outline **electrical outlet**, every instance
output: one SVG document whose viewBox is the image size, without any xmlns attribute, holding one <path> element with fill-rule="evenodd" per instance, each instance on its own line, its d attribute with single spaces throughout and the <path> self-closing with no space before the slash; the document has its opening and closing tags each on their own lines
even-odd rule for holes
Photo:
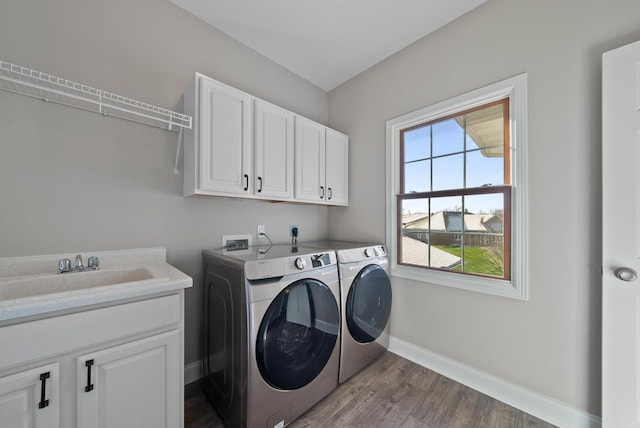
<svg viewBox="0 0 640 428">
<path fill-rule="evenodd" d="M 262 234 L 266 234 L 266 229 L 265 225 L 260 225 L 260 223 L 257 227 L 257 233 L 258 239 L 261 235 Z"/>
<path fill-rule="evenodd" d="M 295 236 L 297 237 L 299 234 L 299 229 L 297 225 L 290 225 L 289 228 L 289 236 L 292 237 L 294 236 L 294 228 L 296 231 Z"/>
</svg>

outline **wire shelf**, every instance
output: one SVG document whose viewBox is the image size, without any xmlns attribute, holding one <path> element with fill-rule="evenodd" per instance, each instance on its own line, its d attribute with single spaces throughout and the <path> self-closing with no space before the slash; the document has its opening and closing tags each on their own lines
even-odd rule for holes
<svg viewBox="0 0 640 428">
<path fill-rule="evenodd" d="M 175 112 L 146 103 L 128 98 L 68 80 L 0 60 L 0 89 L 41 99 L 43 100 L 91 111 L 173 131 L 177 131 L 183 128 L 192 129 L 192 116 Z"/>
</svg>

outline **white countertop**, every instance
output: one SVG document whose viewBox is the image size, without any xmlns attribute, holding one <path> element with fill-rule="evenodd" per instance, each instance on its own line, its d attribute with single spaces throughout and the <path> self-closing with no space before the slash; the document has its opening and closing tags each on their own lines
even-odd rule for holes
<svg viewBox="0 0 640 428">
<path fill-rule="evenodd" d="M 61 274 L 57 273 L 58 259 L 69 258 L 74 266 L 76 254 L 61 254 L 38 256 L 0 258 L 0 324 L 18 322 L 23 318 L 28 319 L 46 314 L 51 314 L 62 311 L 79 310 L 88 306 L 113 303 L 123 300 L 134 299 L 154 294 L 168 292 L 191 287 L 193 282 L 191 278 L 166 262 L 166 249 L 161 248 L 110 251 L 83 252 L 82 257 L 85 265 L 88 257 L 95 256 L 100 257 L 100 270 Z"/>
</svg>

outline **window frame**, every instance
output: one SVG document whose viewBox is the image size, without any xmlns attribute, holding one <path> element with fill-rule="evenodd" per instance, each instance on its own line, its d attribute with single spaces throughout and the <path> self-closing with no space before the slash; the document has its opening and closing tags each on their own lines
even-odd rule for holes
<svg viewBox="0 0 640 428">
<path fill-rule="evenodd" d="M 518 75 L 395 118 L 386 122 L 386 143 L 387 155 L 386 176 L 387 180 L 386 195 L 386 240 L 389 251 L 391 276 L 517 299 L 528 300 L 528 290 L 527 245 L 528 240 L 527 199 L 527 167 L 526 163 L 527 143 L 527 73 Z M 510 168 L 509 182 L 511 187 L 510 256 L 511 275 L 509 280 L 413 266 L 398 263 L 400 230 L 398 221 L 400 205 L 398 196 L 402 177 L 401 131 L 449 117 L 508 97 L 509 119 L 509 154 L 505 153 L 505 162 L 509 162 Z"/>
<path fill-rule="evenodd" d="M 504 211 L 503 221 L 504 225 L 502 234 L 504 255 L 503 272 L 503 277 L 498 279 L 511 280 L 511 182 L 510 155 L 503 155 L 502 184 L 478 187 L 466 187 L 466 171 L 463 171 L 463 187 L 438 190 L 433 190 L 432 182 L 429 190 L 406 192 L 406 181 L 405 136 L 407 132 L 429 127 L 432 131 L 434 125 L 453 119 L 497 106 L 501 106 L 503 113 L 503 154 L 510 154 L 510 146 L 509 96 L 504 98 L 481 105 L 427 122 L 423 122 L 418 125 L 400 129 L 399 190 L 396 195 L 397 219 L 402 219 L 402 202 L 414 199 L 425 199 L 454 196 L 459 196 L 463 198 L 467 196 L 493 194 L 502 194 Z M 396 260 L 398 264 L 426 269 L 451 271 L 451 269 L 415 265 L 405 262 L 400 262 L 404 248 L 402 246 L 402 222 L 397 220 L 396 248 L 398 249 Z M 461 150 L 448 154 L 432 156 L 433 139 L 430 139 L 430 156 L 417 161 L 438 159 L 444 157 L 462 154 L 466 157 L 468 153 L 475 153 L 479 148 L 468 150 L 466 144 Z M 464 236 L 474 235 L 461 229 L 460 234 L 452 233 L 454 239 L 458 238 L 464 242 Z M 480 276 L 497 277 L 471 272 L 455 272 L 459 274 Z M 462 243 L 462 252 L 464 253 L 464 243 Z M 433 170 L 431 165 L 431 175 Z M 464 201 L 462 209 L 464 210 Z"/>
</svg>

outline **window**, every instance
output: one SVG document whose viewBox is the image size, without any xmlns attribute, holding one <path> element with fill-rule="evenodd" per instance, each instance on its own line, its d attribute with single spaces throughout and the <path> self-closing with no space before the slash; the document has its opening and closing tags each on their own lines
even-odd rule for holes
<svg viewBox="0 0 640 428">
<path fill-rule="evenodd" d="M 387 150 L 388 209 L 387 241 L 392 259 L 392 275 L 433 283 L 523 299 L 527 299 L 526 272 L 526 75 L 521 75 L 423 109 L 387 122 Z"/>
</svg>

